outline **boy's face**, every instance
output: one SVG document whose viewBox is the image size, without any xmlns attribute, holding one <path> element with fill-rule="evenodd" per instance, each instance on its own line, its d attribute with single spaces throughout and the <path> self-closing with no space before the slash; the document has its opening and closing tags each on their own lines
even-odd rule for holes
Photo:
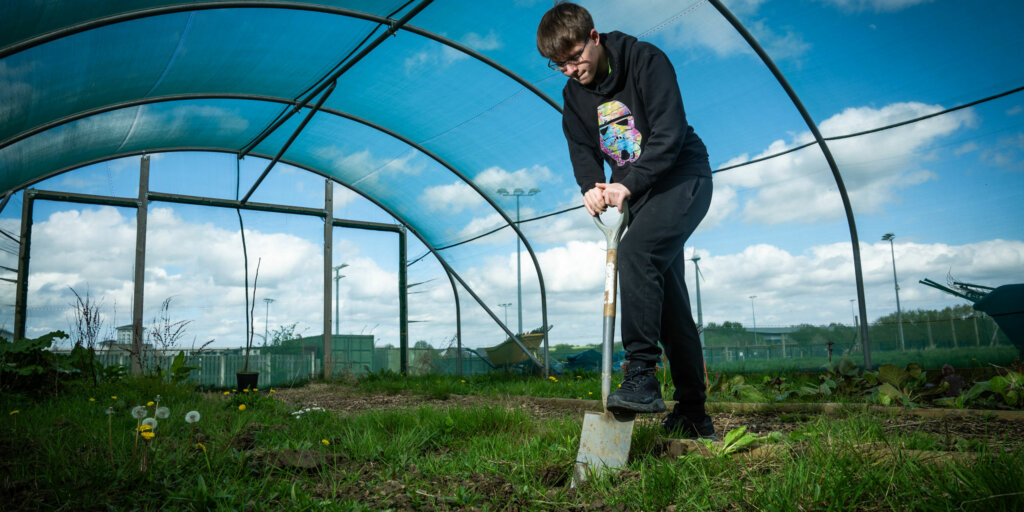
<svg viewBox="0 0 1024 512">
<path fill-rule="evenodd" d="M 588 85 L 594 82 L 598 74 L 598 66 L 600 58 L 599 33 L 595 30 L 591 30 L 589 37 L 574 47 L 565 58 L 564 62 L 557 63 L 559 70 L 566 76 L 584 85 Z"/>
</svg>

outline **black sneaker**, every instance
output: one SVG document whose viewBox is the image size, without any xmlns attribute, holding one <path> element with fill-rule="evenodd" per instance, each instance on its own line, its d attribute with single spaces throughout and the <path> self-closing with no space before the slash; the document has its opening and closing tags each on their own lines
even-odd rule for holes
<svg viewBox="0 0 1024 512">
<path fill-rule="evenodd" d="M 676 436 L 687 439 L 705 439 L 713 441 L 718 441 L 719 437 L 715 430 L 714 425 L 710 417 L 706 414 L 703 415 L 703 419 L 695 422 L 677 408 L 674 408 L 673 412 L 667 415 L 662 425 L 667 435 Z"/>
<path fill-rule="evenodd" d="M 629 366 L 622 383 L 619 389 L 609 395 L 607 401 L 607 409 L 615 413 L 656 413 L 665 411 L 666 407 L 661 395 L 659 382 L 655 376 L 655 369 L 645 367 L 639 364 L 634 364 Z"/>
</svg>

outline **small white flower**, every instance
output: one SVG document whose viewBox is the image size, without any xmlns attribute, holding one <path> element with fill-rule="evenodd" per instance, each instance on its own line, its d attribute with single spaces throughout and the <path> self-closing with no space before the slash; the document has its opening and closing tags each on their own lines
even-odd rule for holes
<svg viewBox="0 0 1024 512">
<path fill-rule="evenodd" d="M 134 418 L 139 419 L 145 418 L 147 412 L 145 407 L 140 405 L 135 407 L 131 410 L 131 414 Z"/>
<path fill-rule="evenodd" d="M 142 420 L 142 425 L 148 425 L 152 430 L 156 429 L 158 424 L 157 420 L 151 417 L 146 418 Z"/>
<path fill-rule="evenodd" d="M 169 408 L 161 406 L 156 409 L 155 416 L 160 419 L 165 419 L 170 416 L 170 412 Z"/>
<path fill-rule="evenodd" d="M 189 412 L 185 415 L 185 419 L 186 423 L 195 423 L 199 421 L 201 417 L 198 411 L 193 410 Z"/>
</svg>

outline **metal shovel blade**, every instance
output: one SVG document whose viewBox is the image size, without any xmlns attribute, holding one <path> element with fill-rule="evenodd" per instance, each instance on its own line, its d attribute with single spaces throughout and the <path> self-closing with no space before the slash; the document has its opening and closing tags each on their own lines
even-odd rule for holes
<svg viewBox="0 0 1024 512">
<path fill-rule="evenodd" d="M 610 412 L 606 411 L 602 413 L 586 411 L 583 424 L 579 449 L 576 461 L 572 483 L 573 488 L 586 480 L 587 472 L 598 472 L 606 468 L 615 469 L 625 466 L 628 459 L 634 425 L 633 419 L 622 421 L 618 419 Z"/>
</svg>

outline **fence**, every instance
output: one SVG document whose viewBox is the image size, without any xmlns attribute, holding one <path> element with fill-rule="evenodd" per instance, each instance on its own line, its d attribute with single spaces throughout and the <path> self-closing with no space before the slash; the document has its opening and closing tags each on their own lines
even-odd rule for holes
<svg viewBox="0 0 1024 512">
<path fill-rule="evenodd" d="M 323 362 L 313 354 L 305 355 L 276 355 L 250 355 L 248 369 L 259 373 L 258 387 L 267 387 L 298 383 L 319 376 Z M 242 371 L 246 358 L 242 355 L 214 354 L 200 354 L 192 357 L 187 364 L 200 368 L 191 372 L 189 380 L 201 386 L 217 388 L 233 388 L 236 384 L 236 373 Z M 144 366 L 148 371 L 157 368 L 169 368 L 175 355 L 151 354 L 144 357 Z M 97 358 L 102 365 L 122 365 L 130 368 L 131 363 L 129 354 L 112 354 L 98 353 Z"/>
</svg>

